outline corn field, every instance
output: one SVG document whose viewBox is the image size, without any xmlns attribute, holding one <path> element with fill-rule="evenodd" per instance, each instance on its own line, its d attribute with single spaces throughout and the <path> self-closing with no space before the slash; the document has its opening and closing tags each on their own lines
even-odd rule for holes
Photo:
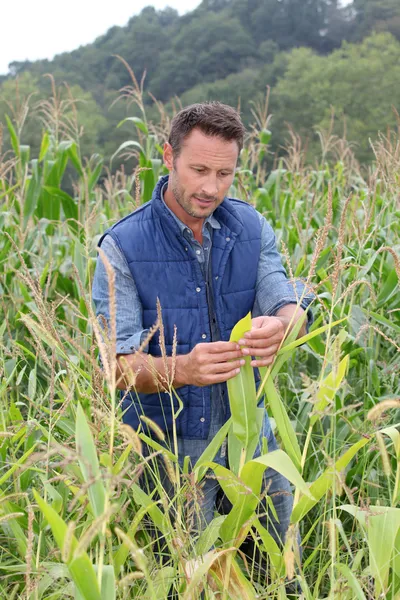
<svg viewBox="0 0 400 600">
<path fill-rule="evenodd" d="M 318 164 L 308 165 L 301 140 L 293 133 L 282 158 L 274 160 L 267 152 L 273 126 L 265 106 L 253 106 L 254 123 L 241 156 L 231 195 L 252 203 L 272 224 L 291 279 L 302 278 L 315 293 L 313 325 L 306 337 L 295 341 L 295 332 L 285 340 L 272 367 L 261 372 L 267 407 L 281 448 L 252 461 L 245 442 L 236 439 L 241 449 L 227 470 L 213 463 L 214 456 L 234 425 L 229 421 L 191 471 L 179 468 L 175 452 L 123 425 L 115 378 L 115 335 L 103 340 L 90 295 L 99 237 L 107 227 L 149 199 L 159 176 L 166 173 L 160 157 L 170 118 L 159 103 L 160 119 L 156 125 L 147 120 L 142 91 L 135 80 L 125 91 L 139 116 L 130 118 L 132 136 L 114 154 L 134 160 L 133 173 L 104 164 L 100 156 L 81 157 L 79 128 L 74 125 L 74 111 L 60 109 L 56 94 L 42 105 L 43 137 L 38 157 L 24 144 L 23 113 L 10 114 L 1 131 L 11 150 L 0 150 L 1 291 L 0 352 L 0 598 L 31 600 L 110 600 L 178 598 L 188 599 L 286 599 L 285 581 L 295 579 L 304 599 L 334 598 L 339 600 L 400 599 L 400 285 L 400 138 L 392 131 L 374 141 L 375 164 L 361 168 L 347 142 L 321 131 L 321 157 Z M 258 520 L 259 484 L 266 465 L 284 474 L 293 484 L 295 504 L 284 549 L 280 551 Z M 216 476 L 232 504 L 230 513 L 218 514 L 197 540 L 190 533 L 189 497 L 193 512 L 203 479 Z M 161 454 L 176 492 L 172 502 L 164 494 L 152 460 Z M 240 547 L 245 538 L 250 536 L 269 573 L 262 578 L 256 560 L 248 562 Z M 243 398 L 233 383 L 228 391 L 238 419 L 244 402 L 256 409 L 256 395 Z M 144 471 L 152 478 L 157 495 L 147 494 L 137 482 Z M 237 341 L 249 325 L 245 318 L 231 334 Z M 144 456 L 142 442 L 152 443 L 153 455 Z M 297 541 L 297 530 L 302 537 L 302 559 Z"/>
</svg>

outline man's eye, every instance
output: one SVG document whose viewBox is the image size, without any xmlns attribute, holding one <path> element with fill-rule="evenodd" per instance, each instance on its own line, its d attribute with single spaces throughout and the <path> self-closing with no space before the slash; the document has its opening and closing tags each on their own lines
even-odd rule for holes
<svg viewBox="0 0 400 600">
<path fill-rule="evenodd" d="M 204 172 L 204 169 L 200 168 L 195 168 L 195 167 L 193 168 L 196 172 L 200 173 Z"/>
</svg>

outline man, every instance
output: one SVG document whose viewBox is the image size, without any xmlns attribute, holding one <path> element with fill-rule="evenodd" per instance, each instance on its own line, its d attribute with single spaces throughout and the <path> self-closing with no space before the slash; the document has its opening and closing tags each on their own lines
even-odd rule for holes
<svg viewBox="0 0 400 600">
<path fill-rule="evenodd" d="M 311 296 L 305 296 L 299 308 L 294 286 L 288 281 L 276 247 L 274 234 L 266 219 L 248 203 L 227 197 L 235 172 L 245 133 L 245 129 L 237 112 L 232 108 L 217 102 L 190 105 L 173 118 L 168 142 L 164 143 L 164 162 L 170 174 L 159 180 L 151 200 L 107 230 L 98 242 L 115 271 L 118 372 L 122 391 L 128 386 L 129 376 L 124 377 L 124 358 L 136 375 L 135 391 L 126 395 L 122 405 L 124 422 L 138 429 L 143 413 L 170 436 L 173 428 L 173 413 L 178 407 L 164 390 L 163 382 L 171 375 L 175 324 L 177 329 L 175 370 L 173 384 L 184 406 L 176 421 L 179 461 L 188 455 L 193 465 L 230 415 L 226 382 L 237 375 L 247 354 L 254 357 L 251 363 L 254 368 L 271 364 L 290 323 L 294 324 L 311 302 Z M 288 481 L 269 468 L 264 476 L 279 519 L 269 518 L 269 530 L 278 543 L 284 540 L 292 508 L 292 498 Z M 98 259 L 93 287 L 93 296 L 97 314 L 109 319 L 108 281 L 103 262 Z M 157 318 L 157 297 L 162 307 L 167 361 L 161 355 L 158 332 L 150 339 L 145 352 L 135 353 Z M 205 524 L 212 519 L 218 487 L 213 479 L 205 479 L 202 507 Z M 228 342 L 232 327 L 250 311 L 252 312 L 252 332 L 239 344 Z M 262 433 L 267 438 L 269 451 L 277 447 L 266 413 Z M 214 459 L 224 466 L 228 460 L 224 444 Z M 296 294 L 301 295 L 302 286 L 298 285 Z M 159 376 L 158 382 L 154 375 L 154 367 Z"/>
</svg>

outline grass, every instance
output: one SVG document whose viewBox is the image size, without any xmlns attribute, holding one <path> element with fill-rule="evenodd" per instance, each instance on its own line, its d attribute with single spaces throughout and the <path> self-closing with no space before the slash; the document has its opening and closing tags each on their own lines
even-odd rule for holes
<svg viewBox="0 0 400 600">
<path fill-rule="evenodd" d="M 199 541 L 189 535 L 202 473 L 201 464 L 192 472 L 179 472 L 173 449 L 168 453 L 155 443 L 151 457 L 142 455 L 144 437 L 123 426 L 114 374 L 114 331 L 105 343 L 90 300 L 97 241 L 104 229 L 148 198 L 158 177 L 163 171 L 159 147 L 169 123 L 160 104 L 161 126 L 147 122 L 141 88 L 134 79 L 124 92 L 143 112 L 132 124 L 135 136 L 120 152 L 132 151 L 139 167 L 132 175 L 122 171 L 112 174 L 97 155 L 86 159 L 80 155 L 78 129 L 53 109 L 49 98 L 40 157 L 30 157 L 19 122 L 3 124 L 8 129 L 13 149 L 0 155 L 0 271 L 1 275 L 0 376 L 0 597 L 35 600 L 65 598 L 93 599 L 164 598 L 171 589 L 184 599 L 197 598 L 203 585 L 206 598 L 285 598 L 284 576 L 297 576 L 307 599 L 399 598 L 400 590 L 400 481 L 399 386 L 400 340 L 399 140 L 393 132 L 374 142 L 375 164 L 367 170 L 357 164 L 348 145 L 339 139 L 322 135 L 321 163 L 307 166 L 301 141 L 293 134 L 285 156 L 267 168 L 270 119 L 265 106 L 254 107 L 255 124 L 242 153 L 232 195 L 245 199 L 266 215 L 274 229 L 291 278 L 304 278 L 316 293 L 315 320 L 307 345 L 290 350 L 290 339 L 268 377 L 268 408 L 275 421 L 279 443 L 296 469 L 295 509 L 285 551 L 278 553 L 258 523 L 255 507 L 251 518 L 231 529 L 228 518 L 219 516 Z M 262 580 L 237 548 L 248 530 L 270 564 L 270 579 Z M 156 458 L 163 456 L 177 495 L 171 503 L 160 487 Z M 244 481 L 252 484 L 254 466 L 248 462 L 229 474 L 238 498 Z M 160 499 L 148 497 L 138 484 L 142 472 L 152 478 Z M 303 541 L 303 561 L 299 565 L 294 532 L 299 526 Z M 160 564 L 159 551 L 166 545 L 167 558 Z M 158 539 L 149 538 L 149 526 L 156 527 Z M 227 475 L 215 472 L 223 487 Z M 99 365 L 99 351 L 105 365 L 105 376 Z M 284 458 L 276 466 L 284 470 Z"/>
</svg>

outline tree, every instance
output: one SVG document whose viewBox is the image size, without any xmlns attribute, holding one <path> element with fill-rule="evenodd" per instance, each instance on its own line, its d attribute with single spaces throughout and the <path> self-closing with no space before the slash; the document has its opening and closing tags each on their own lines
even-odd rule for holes
<svg viewBox="0 0 400 600">
<path fill-rule="evenodd" d="M 377 34 L 365 39 L 360 45 L 344 43 L 342 48 L 325 57 L 318 56 L 309 49 L 295 49 L 289 54 L 286 72 L 273 90 L 271 107 L 274 114 L 273 126 L 274 132 L 281 133 L 286 129 L 285 123 L 290 123 L 296 132 L 309 139 L 311 143 L 316 141 L 315 131 L 319 129 L 328 129 L 332 106 L 335 110 L 337 126 L 335 132 L 342 135 L 344 119 L 347 127 L 347 139 L 357 143 L 357 155 L 361 161 L 367 161 L 373 158 L 369 140 L 376 138 L 378 131 L 385 132 L 388 126 L 395 126 L 396 120 L 392 107 L 400 108 L 400 44 L 391 34 Z"/>
<path fill-rule="evenodd" d="M 392 33 L 396 38 L 400 40 L 400 4 L 398 0 L 354 0 L 353 5 L 354 14 L 353 23 L 353 39 L 358 41 L 362 39 L 367 35 L 373 31 L 380 32 L 386 31 Z"/>
</svg>

